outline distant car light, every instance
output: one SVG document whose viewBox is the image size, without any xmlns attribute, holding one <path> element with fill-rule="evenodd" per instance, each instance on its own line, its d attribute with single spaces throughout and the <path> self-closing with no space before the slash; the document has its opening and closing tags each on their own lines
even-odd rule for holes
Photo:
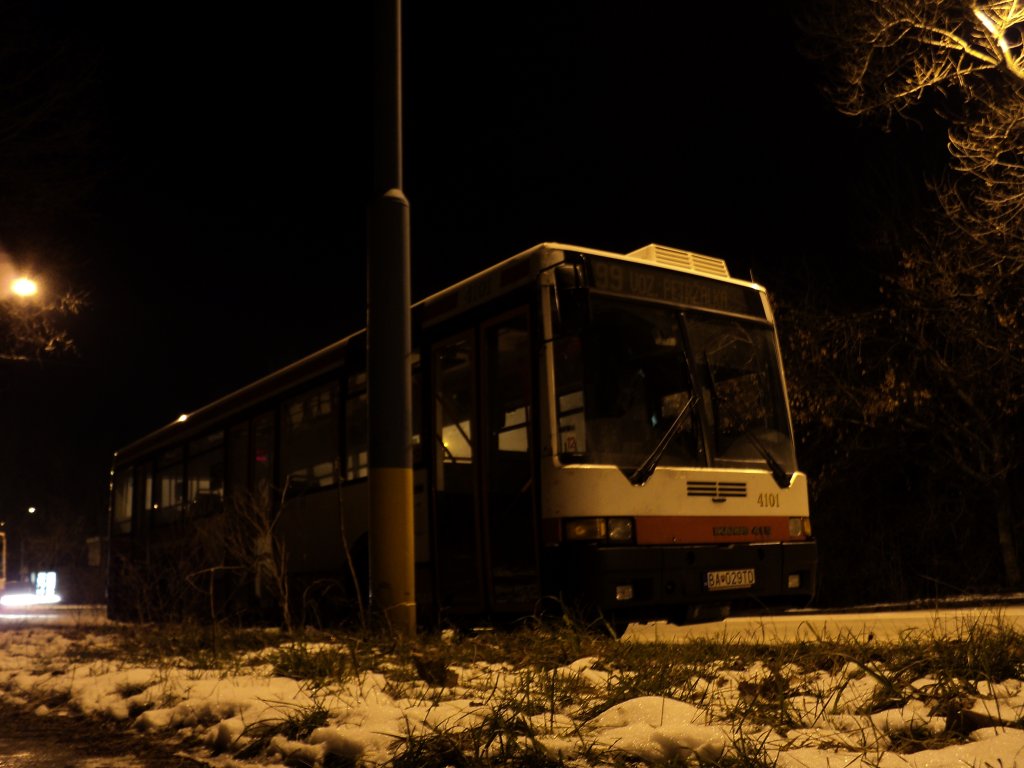
<svg viewBox="0 0 1024 768">
<path fill-rule="evenodd" d="M 26 607 L 36 605 L 40 605 L 55 604 L 61 602 L 61 598 L 58 594 L 39 595 L 35 593 L 27 592 L 29 593 L 13 593 L 0 596 L 0 606 L 7 607 Z"/>
</svg>

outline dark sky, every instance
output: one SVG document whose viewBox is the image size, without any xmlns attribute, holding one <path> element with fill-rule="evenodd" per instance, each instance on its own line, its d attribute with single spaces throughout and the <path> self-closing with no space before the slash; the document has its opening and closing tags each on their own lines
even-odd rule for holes
<svg viewBox="0 0 1024 768">
<path fill-rule="evenodd" d="M 21 504 L 35 493 L 65 494 L 61 479 L 102 472 L 114 448 L 356 329 L 365 319 L 365 221 L 371 190 L 370 0 L 306 7 L 241 4 L 91 4 L 0 0 L 0 64 L 13 76 L 0 91 L 0 243 L 12 259 L 88 293 L 90 305 L 76 323 L 79 356 L 43 365 L 0 366 L 3 419 L 0 456 L 13 457 L 19 471 L 0 480 L 0 504 Z M 657 242 L 725 258 L 737 276 L 753 274 L 772 289 L 810 271 L 826 274 L 849 262 L 866 212 L 862 191 L 873 173 L 862 131 L 832 111 L 818 91 L 816 66 L 798 55 L 787 3 L 751 3 L 732 17 L 718 4 L 583 2 L 405 3 L 405 190 L 411 205 L 413 293 L 417 299 L 541 241 L 554 240 L 620 252 Z"/>
</svg>

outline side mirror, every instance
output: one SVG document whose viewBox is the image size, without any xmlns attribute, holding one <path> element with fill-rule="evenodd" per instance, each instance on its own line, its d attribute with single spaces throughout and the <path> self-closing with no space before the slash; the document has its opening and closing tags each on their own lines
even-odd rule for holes
<svg viewBox="0 0 1024 768">
<path fill-rule="evenodd" d="M 577 334 L 585 327 L 588 316 L 587 293 L 581 264 L 565 264 L 555 267 L 555 289 L 554 293 L 555 331 L 557 335 Z"/>
</svg>

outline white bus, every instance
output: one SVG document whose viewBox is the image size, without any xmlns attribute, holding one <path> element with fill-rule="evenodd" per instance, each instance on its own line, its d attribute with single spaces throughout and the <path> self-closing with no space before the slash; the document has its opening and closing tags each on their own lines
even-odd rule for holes
<svg viewBox="0 0 1024 768">
<path fill-rule="evenodd" d="M 617 617 L 682 618 L 712 608 L 806 604 L 815 592 L 817 548 L 811 532 L 806 477 L 799 471 L 773 314 L 763 287 L 731 277 L 722 260 L 652 244 L 625 255 L 545 242 L 414 304 L 412 365 L 416 591 L 422 623 L 532 614 L 546 603 L 576 606 Z M 116 452 L 111 473 L 109 610 L 116 619 L 141 615 L 143 604 L 166 614 L 193 609 L 239 616 L 254 609 L 261 579 L 241 566 L 226 534 L 242 500 L 257 487 L 272 488 L 274 535 L 287 556 L 288 593 L 303 617 L 342 616 L 353 607 L 367 576 L 368 531 L 365 334 L 361 331 L 206 406 Z"/>
</svg>

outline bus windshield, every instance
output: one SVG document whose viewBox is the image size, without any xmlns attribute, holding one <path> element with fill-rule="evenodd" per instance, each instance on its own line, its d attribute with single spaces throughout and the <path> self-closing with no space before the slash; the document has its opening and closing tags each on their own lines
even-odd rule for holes
<svg viewBox="0 0 1024 768">
<path fill-rule="evenodd" d="M 795 471 L 795 454 L 772 328 L 756 321 L 592 295 L 590 324 L 580 333 L 556 340 L 556 372 L 561 460 L 566 463 L 612 464 L 624 469 L 640 467 L 670 429 L 674 432 L 658 461 L 658 466 L 766 467 L 772 460 L 788 472 Z M 677 420 L 694 395 L 696 404 Z"/>
</svg>

